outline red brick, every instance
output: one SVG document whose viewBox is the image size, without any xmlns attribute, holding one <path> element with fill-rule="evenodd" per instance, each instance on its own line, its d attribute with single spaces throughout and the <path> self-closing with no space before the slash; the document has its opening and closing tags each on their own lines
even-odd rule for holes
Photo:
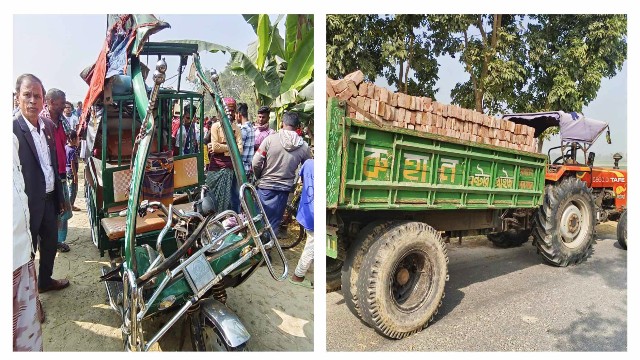
<svg viewBox="0 0 640 360">
<path fill-rule="evenodd" d="M 358 96 L 365 97 L 367 93 L 368 88 L 368 84 L 364 82 L 362 82 L 358 87 Z"/>
<path fill-rule="evenodd" d="M 362 71 L 358 70 L 345 76 L 345 79 L 347 79 L 352 81 L 356 84 L 354 85 L 358 85 L 363 82 L 364 78 L 364 75 Z"/>
<path fill-rule="evenodd" d="M 326 80 L 326 92 L 329 97 L 335 97 L 335 95 L 336 95 L 331 82 L 331 79 L 327 77 Z"/>
</svg>

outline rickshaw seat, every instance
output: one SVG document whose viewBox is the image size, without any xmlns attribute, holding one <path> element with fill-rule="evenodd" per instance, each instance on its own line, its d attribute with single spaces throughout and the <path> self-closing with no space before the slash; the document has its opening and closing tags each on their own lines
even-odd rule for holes
<svg viewBox="0 0 640 360">
<path fill-rule="evenodd" d="M 143 217 L 138 216 L 136 220 L 136 234 L 154 231 L 162 229 L 166 223 L 166 219 L 164 215 L 161 211 L 156 211 L 152 213 L 147 213 L 147 215 Z M 126 216 L 110 217 L 101 219 L 101 224 L 109 240 L 119 240 L 125 236 L 126 222 Z M 193 211 L 193 202 L 177 205 L 174 207 L 178 210 L 182 209 L 184 211 Z"/>
<path fill-rule="evenodd" d="M 188 202 L 188 195 L 186 194 L 174 194 L 173 198 L 173 202 L 174 206 L 180 204 L 194 204 Z M 128 204 L 121 204 L 119 205 L 115 205 L 107 209 L 107 213 L 112 213 L 119 212 L 128 208 Z"/>
<path fill-rule="evenodd" d="M 160 216 L 158 211 L 153 213 L 149 213 L 144 217 L 138 216 L 136 220 L 136 234 L 139 234 L 162 229 L 164 227 L 166 220 L 163 214 Z M 101 224 L 109 240 L 119 240 L 125 236 L 126 222 L 126 217 L 122 216 L 123 217 L 110 217 L 101 219 Z"/>
</svg>

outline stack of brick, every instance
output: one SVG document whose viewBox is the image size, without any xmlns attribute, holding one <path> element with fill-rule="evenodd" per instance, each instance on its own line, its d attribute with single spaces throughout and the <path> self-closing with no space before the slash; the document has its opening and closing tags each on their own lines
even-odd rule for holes
<svg viewBox="0 0 640 360">
<path fill-rule="evenodd" d="M 536 142 L 534 138 L 534 128 L 493 117 L 473 110 L 465 109 L 455 105 L 449 105 L 436 102 L 430 98 L 412 96 L 401 93 L 394 93 L 386 89 L 364 81 L 364 74 L 360 71 L 356 71 L 339 80 L 334 80 L 327 78 L 327 97 L 335 97 L 341 100 L 348 101 L 348 116 L 360 120 L 375 120 L 386 125 L 426 132 L 451 137 L 462 140 L 531 152 L 536 152 Z M 366 117 L 362 112 L 368 113 Z"/>
</svg>

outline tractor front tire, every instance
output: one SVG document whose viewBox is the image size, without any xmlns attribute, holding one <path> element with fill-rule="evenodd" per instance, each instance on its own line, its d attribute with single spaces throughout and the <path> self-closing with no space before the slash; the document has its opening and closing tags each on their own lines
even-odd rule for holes
<svg viewBox="0 0 640 360">
<path fill-rule="evenodd" d="M 617 237 L 619 245 L 624 249 L 627 250 L 627 210 L 625 210 L 620 217 L 617 227 Z"/>
</svg>

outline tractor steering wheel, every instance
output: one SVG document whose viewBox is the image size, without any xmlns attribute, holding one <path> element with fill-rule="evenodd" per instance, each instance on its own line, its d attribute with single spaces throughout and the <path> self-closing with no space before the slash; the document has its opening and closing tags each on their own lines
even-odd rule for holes
<svg viewBox="0 0 640 360">
<path fill-rule="evenodd" d="M 566 153 L 559 157 L 554 160 L 552 164 L 555 165 L 564 164 L 569 160 L 573 160 L 572 148 L 571 147 L 567 149 Z M 578 143 L 576 143 L 576 149 L 575 147 L 576 153 L 578 149 L 583 149 L 583 147 Z"/>
<path fill-rule="evenodd" d="M 567 153 L 555 159 L 552 164 L 554 165 L 558 165 L 563 164 L 569 159 L 573 159 L 572 158 L 571 154 Z"/>
</svg>

